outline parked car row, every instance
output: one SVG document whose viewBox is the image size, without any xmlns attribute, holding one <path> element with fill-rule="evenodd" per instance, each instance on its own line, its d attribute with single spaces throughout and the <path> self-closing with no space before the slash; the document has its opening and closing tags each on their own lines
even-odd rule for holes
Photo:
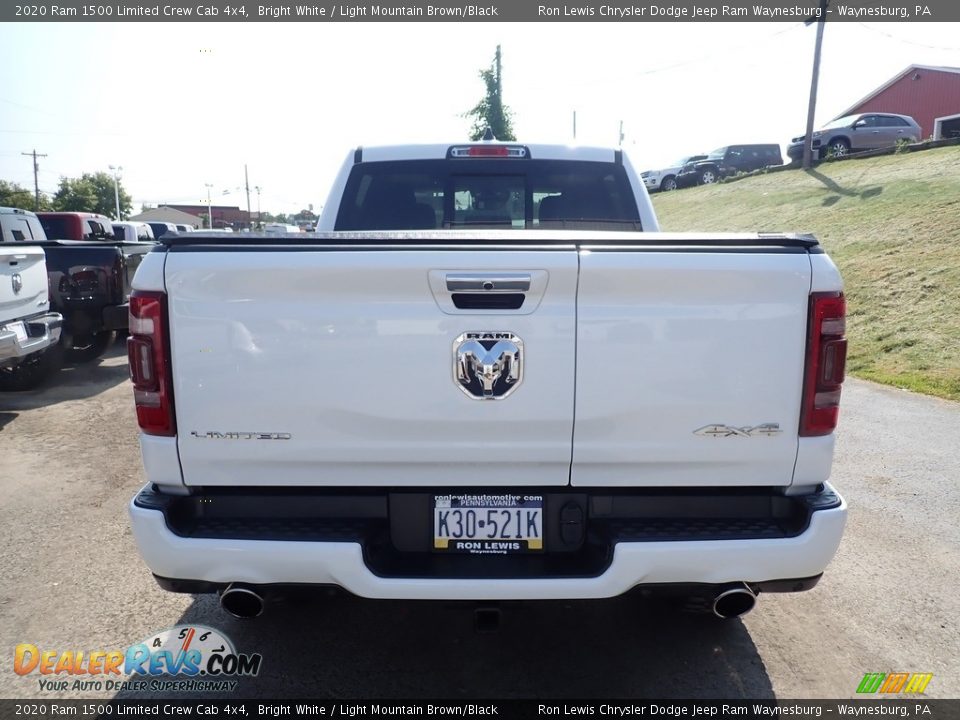
<svg viewBox="0 0 960 720">
<path fill-rule="evenodd" d="M 105 216 L 81 212 L 36 213 L 16 208 L 0 207 L 0 261 L 5 279 L 0 278 L 0 390 L 23 390 L 38 385 L 67 359 L 77 363 L 91 360 L 103 354 L 119 333 L 128 329 L 128 300 L 133 276 L 143 257 L 154 245 L 139 223 L 114 223 Z M 36 277 L 46 277 L 41 289 L 29 286 L 28 279 L 35 283 Z"/>
<path fill-rule="evenodd" d="M 677 186 L 681 188 L 704 184 L 712 184 L 724 178 L 743 172 L 749 172 L 772 166 L 783 165 L 783 160 L 779 144 L 746 144 L 724 146 L 711 152 L 703 159 L 689 162 L 682 167 L 676 178 Z"/>
<path fill-rule="evenodd" d="M 146 225 L 151 231 L 152 235 L 151 239 L 156 240 L 171 232 L 176 233 L 191 232 L 195 229 L 189 225 L 158 221 L 147 221 L 136 223 L 138 225 Z"/>
<path fill-rule="evenodd" d="M 667 191 L 696 185 L 711 184 L 729 176 L 784 164 L 779 144 L 741 144 L 721 147 L 706 155 L 694 155 L 686 157 L 660 170 L 647 170 L 642 173 L 642 179 L 648 191 Z M 861 113 L 836 119 L 812 134 L 811 147 L 814 158 L 843 157 L 849 153 L 895 146 L 899 141 L 916 142 L 921 138 L 921 128 L 911 116 L 888 113 Z M 800 161 L 803 155 L 805 136 L 791 138 L 786 155 L 794 162 Z"/>
<path fill-rule="evenodd" d="M 783 164 L 780 146 L 776 144 L 740 144 L 720 147 L 708 154 L 695 155 L 689 156 L 662 170 L 643 171 L 642 177 L 648 191 L 666 191 L 698 185 L 714 183 L 726 177 L 740 173 Z"/>
</svg>

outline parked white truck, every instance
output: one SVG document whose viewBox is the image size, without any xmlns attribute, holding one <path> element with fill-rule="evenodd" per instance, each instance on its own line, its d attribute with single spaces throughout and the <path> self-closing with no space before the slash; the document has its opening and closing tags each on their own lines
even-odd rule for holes
<svg viewBox="0 0 960 720">
<path fill-rule="evenodd" d="M 25 390 L 36 386 L 59 367 L 59 358 L 51 362 L 61 335 L 62 317 L 58 312 L 50 312 L 50 304 L 45 252 L 42 247 L 27 244 L 34 236 L 27 225 L 31 218 L 14 208 L 0 207 L 0 390 Z"/>
<path fill-rule="evenodd" d="M 130 505 L 134 534 L 144 559 L 162 587 L 177 592 L 219 592 L 224 608 L 240 617 L 258 615 L 270 590 L 286 584 L 335 586 L 367 598 L 476 600 L 604 598 L 639 588 L 708 595 L 718 616 L 733 617 L 752 609 L 757 593 L 807 590 L 815 584 L 838 548 L 847 515 L 844 501 L 828 483 L 846 348 L 842 286 L 838 271 L 813 237 L 787 234 L 661 234 L 646 190 L 628 159 L 620 150 L 484 142 L 358 149 L 348 155 L 313 235 L 189 235 L 164 238 L 137 271 L 131 303 L 129 353 L 147 483 Z"/>
</svg>

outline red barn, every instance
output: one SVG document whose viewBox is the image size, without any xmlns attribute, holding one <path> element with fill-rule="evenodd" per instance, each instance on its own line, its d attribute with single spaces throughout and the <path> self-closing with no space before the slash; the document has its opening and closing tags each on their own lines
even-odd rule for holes
<svg viewBox="0 0 960 720">
<path fill-rule="evenodd" d="M 884 112 L 911 115 L 921 127 L 922 132 L 921 139 L 933 136 L 938 139 L 943 138 L 960 137 L 960 68 L 912 65 L 836 117 L 868 112 Z"/>
</svg>

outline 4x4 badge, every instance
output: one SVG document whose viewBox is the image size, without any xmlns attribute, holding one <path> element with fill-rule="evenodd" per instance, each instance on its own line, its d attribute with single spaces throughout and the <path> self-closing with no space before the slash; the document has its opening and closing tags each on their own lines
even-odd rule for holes
<svg viewBox="0 0 960 720">
<path fill-rule="evenodd" d="M 694 431 L 694 435 L 719 438 L 732 437 L 747 437 L 764 436 L 771 437 L 783 433 L 778 423 L 765 423 L 755 426 L 735 427 L 719 424 L 708 425 L 700 428 Z"/>
</svg>

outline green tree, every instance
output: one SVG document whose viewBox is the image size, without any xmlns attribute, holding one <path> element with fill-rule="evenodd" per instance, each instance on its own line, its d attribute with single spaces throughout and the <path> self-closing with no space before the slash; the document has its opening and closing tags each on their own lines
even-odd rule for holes
<svg viewBox="0 0 960 720">
<path fill-rule="evenodd" d="M 12 207 L 17 208 L 31 210 L 35 209 L 35 195 L 33 191 L 22 187 L 16 183 L 0 180 L 0 206 Z M 49 200 L 42 192 L 39 197 L 39 210 L 46 210 L 50 209 L 50 204 Z"/>
<path fill-rule="evenodd" d="M 297 224 L 304 223 L 316 224 L 318 216 L 308 209 L 302 209 L 300 212 L 293 216 L 293 222 Z"/>
<path fill-rule="evenodd" d="M 501 47 L 497 45 L 494 61 L 490 68 L 481 70 L 479 74 L 485 85 L 486 92 L 483 98 L 474 108 L 467 112 L 464 116 L 474 120 L 470 135 L 470 139 L 475 141 L 481 139 L 488 128 L 498 140 L 516 141 L 512 126 L 512 112 L 503 104 L 501 62 Z"/>
<path fill-rule="evenodd" d="M 100 213 L 116 220 L 116 208 L 114 182 L 113 176 L 104 172 L 98 172 L 93 174 L 85 173 L 79 178 L 61 178 L 58 190 L 53 199 L 53 207 L 59 211 L 76 211 Z M 125 217 L 129 215 L 132 207 L 132 199 L 120 183 L 118 187 L 119 191 L 119 200 L 121 215 Z"/>
</svg>

